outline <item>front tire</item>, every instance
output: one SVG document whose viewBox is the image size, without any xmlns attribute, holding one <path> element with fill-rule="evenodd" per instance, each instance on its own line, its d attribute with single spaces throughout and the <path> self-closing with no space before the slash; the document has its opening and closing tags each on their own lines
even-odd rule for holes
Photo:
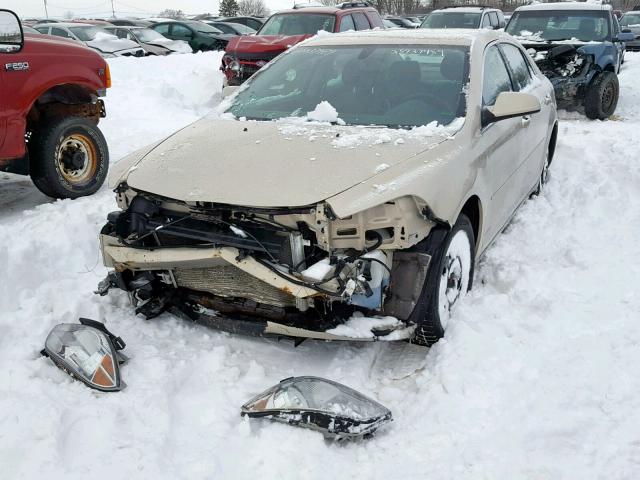
<svg viewBox="0 0 640 480">
<path fill-rule="evenodd" d="M 588 118 L 604 120 L 611 116 L 614 113 L 617 106 L 619 94 L 619 84 L 617 76 L 614 72 L 608 71 L 604 71 L 596 76 L 591 85 L 588 89 L 585 98 L 585 113 Z"/>
<path fill-rule="evenodd" d="M 423 252 L 432 256 L 426 279 L 421 295 L 409 320 L 417 325 L 412 341 L 421 345 L 430 346 L 437 342 L 443 336 L 454 309 L 472 286 L 475 260 L 475 237 L 470 220 L 466 215 L 461 214 L 456 223 L 449 231 L 438 226 L 419 246 Z"/>
<path fill-rule="evenodd" d="M 71 117 L 67 118 L 54 118 L 43 122 L 33 134 L 28 144 L 32 179 L 37 188 L 48 196 L 56 198 L 77 198 L 95 193 L 102 185 L 107 175 L 109 160 L 108 147 L 105 139 L 96 124 L 82 117 Z"/>
</svg>

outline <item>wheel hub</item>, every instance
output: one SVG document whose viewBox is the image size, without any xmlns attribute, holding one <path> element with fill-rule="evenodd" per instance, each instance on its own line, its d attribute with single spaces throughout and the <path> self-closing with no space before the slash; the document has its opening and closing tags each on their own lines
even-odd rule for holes
<svg viewBox="0 0 640 480">
<path fill-rule="evenodd" d="M 92 143 L 86 136 L 79 134 L 72 134 L 62 140 L 56 154 L 56 163 L 59 171 L 66 180 L 72 183 L 82 183 L 90 180 L 96 168 L 96 160 L 97 154 Z"/>
</svg>

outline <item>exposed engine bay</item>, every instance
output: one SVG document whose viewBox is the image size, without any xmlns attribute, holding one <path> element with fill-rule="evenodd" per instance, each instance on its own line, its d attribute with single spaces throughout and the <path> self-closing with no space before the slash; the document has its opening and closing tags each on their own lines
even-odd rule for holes
<svg viewBox="0 0 640 480">
<path fill-rule="evenodd" d="M 580 106 L 584 97 L 585 91 L 594 75 L 599 71 L 599 67 L 593 62 L 593 56 L 582 52 L 574 46 L 569 44 L 551 45 L 546 44 L 532 46 L 527 44 L 527 50 L 542 72 L 553 84 L 557 100 L 565 109 L 574 106 Z"/>
<path fill-rule="evenodd" d="M 326 331 L 341 324 L 355 313 L 394 316 L 403 330 L 419 298 L 427 273 L 430 257 L 409 248 L 425 238 L 432 224 L 409 196 L 343 219 L 336 218 L 326 203 L 296 208 L 259 208 L 200 203 L 188 204 L 122 188 L 118 193 L 118 202 L 122 210 L 110 213 L 101 233 L 101 244 L 105 265 L 115 269 L 100 285 L 98 292 L 104 296 L 113 287 L 128 291 L 138 313 L 150 319 L 165 311 L 224 330 L 259 335 L 268 334 L 333 339 Z M 391 331 L 379 331 L 375 336 L 384 336 Z"/>
</svg>

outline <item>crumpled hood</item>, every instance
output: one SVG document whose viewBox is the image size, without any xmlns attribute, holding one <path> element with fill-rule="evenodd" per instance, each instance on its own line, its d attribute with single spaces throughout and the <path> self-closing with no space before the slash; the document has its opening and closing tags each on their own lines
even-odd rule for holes
<svg viewBox="0 0 640 480">
<path fill-rule="evenodd" d="M 179 40 L 173 40 L 166 38 L 168 39 L 156 39 L 149 42 L 144 42 L 148 45 L 152 45 L 168 49 L 174 52 L 183 53 L 192 53 L 192 49 L 187 42 Z"/>
<path fill-rule="evenodd" d="M 112 178 L 110 184 L 125 180 L 131 188 L 186 202 L 209 202 L 259 207 L 298 206 L 311 205 L 340 193 L 425 150 L 445 139 L 442 135 L 424 138 L 382 143 L 371 140 L 358 148 L 336 145 L 336 139 L 342 139 L 340 132 L 348 137 L 356 130 L 360 132 L 367 129 L 362 127 L 338 127 L 320 124 L 308 124 L 314 128 L 290 129 L 278 122 L 263 122 L 223 120 L 204 118 L 184 128 L 151 149 L 146 149 L 131 158 L 121 160 L 123 166 L 116 165 L 113 172 L 120 179 Z M 366 137 L 371 139 L 379 137 L 379 132 Z M 122 174 L 123 167 L 128 169 Z"/>
<path fill-rule="evenodd" d="M 139 46 L 136 42 L 126 39 L 122 39 L 115 37 L 109 38 L 105 37 L 98 39 L 85 42 L 89 46 L 97 49 L 103 52 L 108 53 L 114 53 L 119 51 L 124 50 L 135 48 L 139 48 Z"/>
<path fill-rule="evenodd" d="M 278 54 L 314 35 L 296 35 L 292 36 L 278 35 L 245 35 L 231 38 L 225 52 L 242 58 L 244 54 L 248 54 L 250 58 L 257 58 L 259 53 L 272 54 Z"/>
</svg>

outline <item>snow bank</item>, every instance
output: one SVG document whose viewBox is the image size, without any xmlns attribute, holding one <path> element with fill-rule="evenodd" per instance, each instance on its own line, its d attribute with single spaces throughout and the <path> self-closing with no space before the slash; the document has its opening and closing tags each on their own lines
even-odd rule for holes
<svg viewBox="0 0 640 480">
<path fill-rule="evenodd" d="M 0 213 L 0 457 L 3 478 L 53 478 L 202 479 L 309 478 L 560 479 L 593 478 L 638 479 L 638 456 L 640 413 L 640 344 L 638 279 L 640 275 L 640 167 L 638 162 L 640 117 L 640 54 L 627 53 L 620 79 L 621 95 L 616 121 L 588 121 L 580 117 L 562 120 L 550 182 L 541 196 L 525 204 L 482 261 L 475 277 L 475 290 L 457 310 L 444 339 L 428 352 L 423 370 L 399 381 L 371 367 L 392 345 L 306 342 L 295 349 L 291 343 L 222 334 L 166 316 L 147 322 L 133 315 L 125 294 L 97 297 L 91 293 L 105 272 L 99 259 L 97 235 L 107 213 L 115 208 L 112 193 L 105 190 L 93 198 L 46 203 L 43 196 L 30 197 L 7 216 L 4 204 Z M 110 61 L 114 84 L 107 99 L 105 129 L 114 160 L 191 122 L 218 101 L 220 88 L 219 53 Z M 325 376 L 360 390 L 393 410 L 394 423 L 369 442 L 345 445 L 327 444 L 318 433 L 267 422 L 253 422 L 239 417 L 239 405 L 277 381 L 295 375 Z M 57 323 L 74 321 L 81 315 L 105 321 L 111 330 L 125 339 L 130 362 L 122 369 L 128 388 L 117 394 L 97 394 L 69 378 L 38 353 L 50 328 Z"/>
</svg>

